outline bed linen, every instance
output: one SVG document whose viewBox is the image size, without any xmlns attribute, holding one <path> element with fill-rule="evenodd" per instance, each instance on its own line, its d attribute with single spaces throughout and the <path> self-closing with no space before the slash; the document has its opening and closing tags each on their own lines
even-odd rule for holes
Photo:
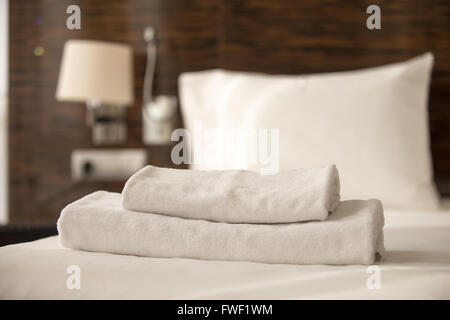
<svg viewBox="0 0 450 320">
<path fill-rule="evenodd" d="M 378 263 L 381 289 L 368 289 L 367 282 L 373 271 L 366 266 L 344 266 L 269 264 L 246 262 L 206 261 L 191 259 L 138 257 L 103 253 L 94 253 L 62 248 L 56 236 L 32 242 L 0 247 L 0 299 L 7 299 L 450 299 L 450 209 L 437 211 L 418 211 L 386 210 L 385 241 L 386 253 L 385 260 Z M 69 290 L 66 286 L 68 275 L 66 271 L 69 265 L 78 265 L 81 271 L 81 289 Z"/>
</svg>

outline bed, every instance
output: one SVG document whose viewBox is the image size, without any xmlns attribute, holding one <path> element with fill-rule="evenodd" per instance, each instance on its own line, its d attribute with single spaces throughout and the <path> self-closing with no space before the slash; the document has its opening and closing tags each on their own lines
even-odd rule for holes
<svg viewBox="0 0 450 320">
<path fill-rule="evenodd" d="M 385 227 L 384 232 L 386 253 L 384 260 L 374 265 L 302 265 L 200 260 L 179 258 L 158 258 L 158 254 L 145 257 L 75 250 L 61 247 L 58 236 L 0 248 L 0 298 L 5 299 L 379 299 L 450 299 L 450 211 L 445 203 L 439 204 L 433 177 L 427 118 L 428 112 L 428 90 L 434 58 L 431 52 L 403 62 L 355 71 L 309 75 L 272 75 L 214 69 L 182 74 L 179 81 L 182 110 L 186 129 L 194 133 L 199 122 L 206 129 L 214 128 L 248 130 L 277 129 L 280 133 L 276 144 L 270 141 L 270 151 L 279 149 L 279 157 L 274 157 L 276 169 L 307 168 L 334 162 L 339 169 L 341 200 L 379 198 L 385 209 Z M 247 169 L 262 172 L 264 163 L 250 163 L 246 157 L 238 157 L 239 162 L 221 164 L 204 162 L 185 163 L 196 169 Z M 208 149 L 207 140 L 198 139 L 193 145 L 193 153 Z M 238 150 L 225 150 L 231 155 L 240 155 Z M 78 234 L 91 239 L 85 229 Z M 72 283 L 76 275 L 79 288 Z M 111 251 L 121 244 L 111 244 Z M 253 148 L 241 148 L 246 152 Z"/>
<path fill-rule="evenodd" d="M 450 299 L 450 210 L 447 201 L 439 211 L 420 211 L 386 210 L 385 242 L 386 252 L 385 260 L 379 263 L 380 289 L 366 285 L 368 280 L 376 271 L 367 266 L 309 266 L 217 261 L 203 261 L 194 259 L 154 258 L 87 252 L 63 248 L 59 244 L 57 236 L 26 243 L 11 245 L 0 248 L 0 299 L 7 299 Z M 81 289 L 68 290 L 66 283 L 69 276 L 66 272 L 70 265 L 79 265 L 81 272 Z"/>
<path fill-rule="evenodd" d="M 279 159 L 274 158 L 279 169 L 306 168 L 330 162 L 335 163 L 339 171 L 342 199 L 380 199 L 385 209 L 385 225 L 384 232 L 386 253 L 384 260 L 374 265 L 346 265 L 342 266 L 277 264 L 172 258 L 142 257 L 75 250 L 61 247 L 58 236 L 0 248 L 0 298 L 5 299 L 374 299 L 450 299 L 450 212 L 447 203 L 439 203 L 432 172 L 432 157 L 429 144 L 428 111 L 428 88 L 434 55 L 427 53 L 404 62 L 361 70 L 327 74 L 284 76 L 214 70 L 187 73 L 180 76 L 180 95 L 186 129 L 194 132 L 198 121 L 207 128 L 262 130 L 266 128 L 277 128 L 281 133 L 279 137 Z M 187 164 L 196 169 L 227 169 L 235 167 L 257 171 L 262 168 L 245 162 L 223 164 L 199 162 Z M 74 275 L 80 288 L 73 287 Z M 193 144 L 193 154 L 200 144 Z M 204 144 L 208 140 L 196 140 Z"/>
</svg>

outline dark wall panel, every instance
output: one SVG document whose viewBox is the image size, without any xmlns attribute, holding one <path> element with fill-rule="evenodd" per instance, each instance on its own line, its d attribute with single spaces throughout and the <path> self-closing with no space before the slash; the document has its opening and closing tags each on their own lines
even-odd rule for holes
<svg viewBox="0 0 450 320">
<path fill-rule="evenodd" d="M 292 74 L 337 71 L 368 67 L 405 60 L 430 50 L 435 56 L 435 63 L 430 92 L 430 126 L 435 179 L 442 194 L 450 195 L 450 1 L 408 1 L 404 0 L 388 1 L 340 1 L 334 0 L 324 1 L 310 0 L 294 1 L 226 0 L 221 20 L 224 27 L 221 31 L 220 48 L 220 58 L 221 66 L 230 69 Z M 366 8 L 373 3 L 381 7 L 382 30 L 367 30 L 366 25 Z"/>
<path fill-rule="evenodd" d="M 156 69 L 155 94 L 176 94 L 176 76 L 183 71 L 217 67 L 217 37 L 216 18 L 218 7 L 215 1 L 168 1 L 164 0 L 148 1 L 114 1 L 106 0 L 74 1 L 48 0 L 32 1 L 16 0 L 10 2 L 10 50 L 9 157 L 10 172 L 9 181 L 10 222 L 14 223 L 27 222 L 54 223 L 63 207 L 72 201 L 94 190 L 103 189 L 120 192 L 124 182 L 105 183 L 75 182 L 70 178 L 70 154 L 73 149 L 92 147 L 90 130 L 85 123 L 85 106 L 81 104 L 59 102 L 54 98 L 63 46 L 66 40 L 78 38 L 125 42 L 133 46 L 135 65 L 135 103 L 128 111 L 128 136 L 126 144 L 118 147 L 144 147 L 141 141 L 141 122 L 142 86 L 146 59 L 143 32 L 146 25 L 157 27 L 159 40 L 158 64 Z M 162 166 L 173 166 L 170 160 L 170 146 L 147 147 L 150 163 Z M 67 30 L 66 25 L 66 7 L 77 3 L 81 9 L 81 30 Z M 41 56 L 34 56 L 33 51 L 36 46 L 43 46 L 46 52 Z"/>
</svg>

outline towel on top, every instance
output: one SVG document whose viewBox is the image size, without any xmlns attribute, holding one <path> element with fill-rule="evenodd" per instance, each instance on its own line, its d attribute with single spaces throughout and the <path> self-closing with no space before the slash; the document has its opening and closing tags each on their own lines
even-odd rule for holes
<svg viewBox="0 0 450 320">
<path fill-rule="evenodd" d="M 372 264 L 377 256 L 383 255 L 383 230 L 384 219 L 382 206 L 379 200 L 359 200 L 343 201 L 332 215 L 325 221 L 279 224 L 239 224 L 221 223 L 195 219 L 187 219 L 156 214 L 135 212 L 122 208 L 122 194 L 98 191 L 72 203 L 63 209 L 57 224 L 61 243 L 65 247 L 90 251 L 157 257 L 174 257 L 223 260 L 240 260 L 269 263 L 346 265 L 351 264 Z"/>
<path fill-rule="evenodd" d="M 126 183 L 122 193 L 123 197 L 123 207 L 130 210 L 195 219 L 201 219 L 218 222 L 241 223 L 284 223 L 327 219 L 328 215 L 336 209 L 340 201 L 338 171 L 334 165 L 308 169 L 286 170 L 270 176 L 244 170 L 207 171 L 160 168 L 149 165 L 142 169 L 131 177 Z"/>
</svg>

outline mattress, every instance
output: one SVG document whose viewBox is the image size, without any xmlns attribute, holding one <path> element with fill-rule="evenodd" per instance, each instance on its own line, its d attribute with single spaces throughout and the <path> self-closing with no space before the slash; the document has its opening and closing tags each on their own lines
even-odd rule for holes
<svg viewBox="0 0 450 320">
<path fill-rule="evenodd" d="M 209 261 L 174 258 L 152 258 L 89 252 L 62 248 L 56 236 L 32 242 L 0 247 L 0 299 L 7 299 L 450 299 L 450 211 L 416 212 L 387 210 L 385 232 L 386 258 L 375 267 L 357 265 L 347 266 L 265 264 L 245 262 Z M 80 289 L 69 289 L 66 282 L 74 274 L 66 273 L 74 265 L 79 267 Z"/>
</svg>

